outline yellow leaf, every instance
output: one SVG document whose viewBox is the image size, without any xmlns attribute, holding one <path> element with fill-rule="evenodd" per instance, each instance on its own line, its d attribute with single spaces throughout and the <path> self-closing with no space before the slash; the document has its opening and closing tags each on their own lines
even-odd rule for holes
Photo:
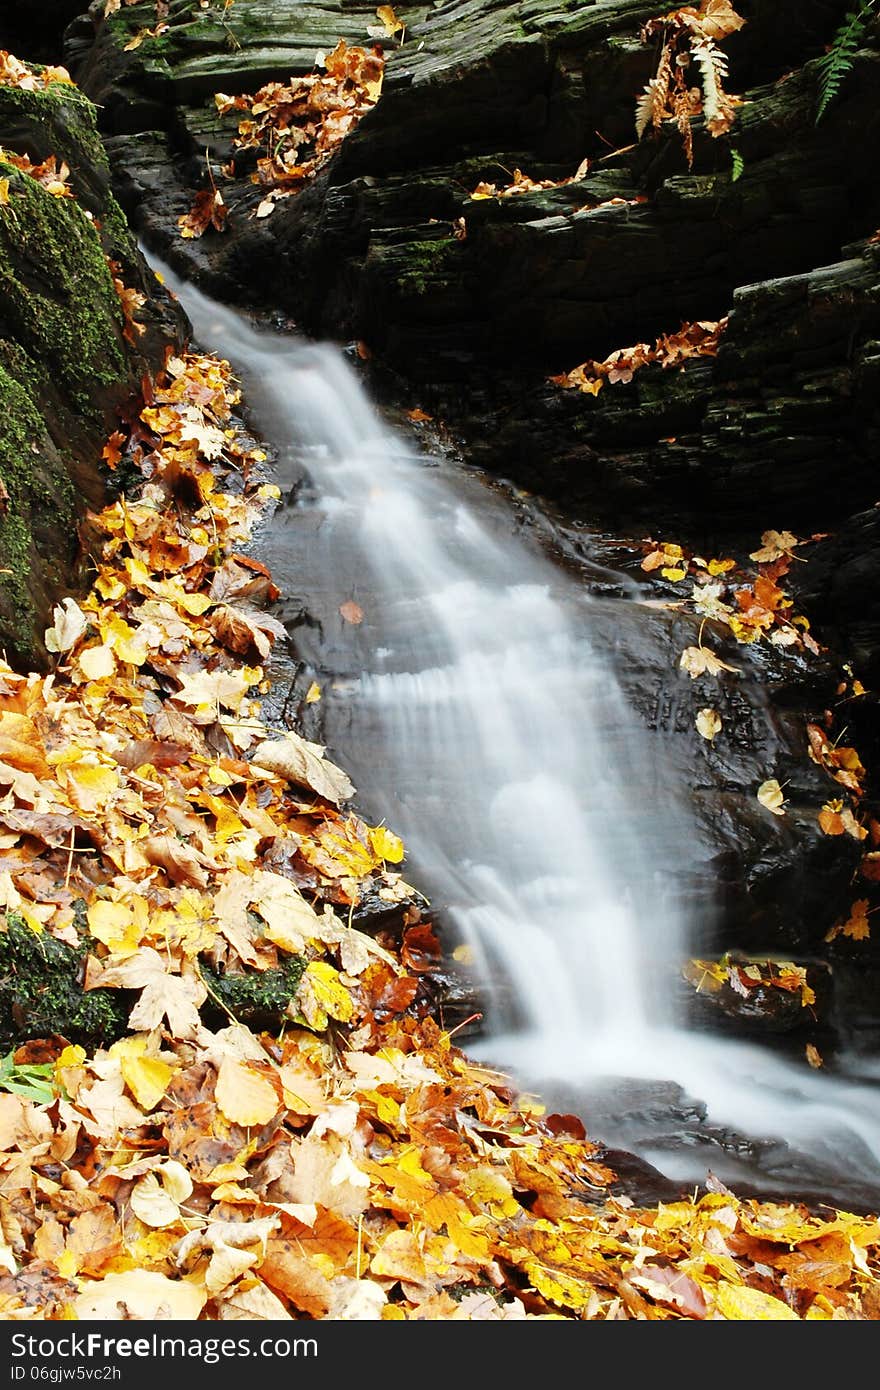
<svg viewBox="0 0 880 1390">
<path fill-rule="evenodd" d="M 761 637 L 761 629 L 752 625 L 743 622 L 731 613 L 727 618 L 730 629 L 737 641 L 743 644 L 751 644 Z"/>
<path fill-rule="evenodd" d="M 156 1271 L 141 1269 L 132 1269 L 123 1273 L 112 1273 L 97 1281 L 90 1281 L 72 1304 L 76 1317 L 82 1320 L 116 1320 L 131 1316 L 147 1321 L 159 1318 L 178 1320 L 196 1320 L 209 1296 L 207 1289 L 184 1279 L 171 1279 Z"/>
<path fill-rule="evenodd" d="M 339 979 L 338 973 L 328 961 L 311 961 L 302 977 L 296 998 L 296 1002 L 310 1026 L 319 1030 L 326 1028 L 330 1016 L 346 1023 L 352 1016 L 354 1008 L 351 998 Z"/>
<path fill-rule="evenodd" d="M 306 704 L 315 703 L 321 699 L 322 693 L 320 685 L 316 682 L 312 682 L 305 697 Z"/>
<path fill-rule="evenodd" d="M 706 708 L 699 711 L 696 717 L 696 727 L 701 736 L 707 740 L 712 742 L 722 727 L 722 722 L 716 711 L 710 708 Z"/>
<path fill-rule="evenodd" d="M 387 35 L 390 37 L 404 30 L 404 25 L 397 16 L 392 6 L 387 4 L 378 6 L 375 12 L 378 18 L 381 20 Z"/>
<path fill-rule="evenodd" d="M 780 816 L 784 815 L 784 795 L 777 779 L 768 779 L 760 785 L 756 794 L 760 803 L 775 814 Z"/>
<path fill-rule="evenodd" d="M 783 1302 L 771 1295 L 749 1287 L 722 1282 L 717 1287 L 715 1302 L 716 1311 L 728 1320 L 799 1320 L 797 1314 Z"/>
<path fill-rule="evenodd" d="M 115 769 L 95 764 L 79 763 L 66 768 L 66 775 L 71 796 L 78 808 L 84 811 L 97 811 L 103 808 L 119 787 L 119 777 Z"/>
<path fill-rule="evenodd" d="M 148 1044 L 146 1037 L 128 1037 L 117 1042 L 110 1050 L 111 1055 L 120 1056 L 120 1067 L 123 1078 L 139 1105 L 147 1112 L 152 1111 L 164 1096 L 175 1069 L 159 1057 L 145 1055 Z"/>
<path fill-rule="evenodd" d="M 263 1126 L 274 1116 L 281 1106 L 274 1087 L 267 1078 L 241 1062 L 227 1055 L 221 1062 L 215 1089 L 216 1102 L 223 1114 L 231 1121 L 246 1127 Z"/>
<path fill-rule="evenodd" d="M 81 1256 L 74 1250 L 70 1249 L 66 1249 L 54 1263 L 58 1273 L 64 1278 L 70 1278 L 77 1273 L 81 1263 Z"/>
<path fill-rule="evenodd" d="M 817 1048 L 811 1043 L 807 1043 L 805 1049 L 805 1055 L 810 1066 L 815 1069 L 823 1067 L 823 1060 Z"/>
<path fill-rule="evenodd" d="M 149 924 L 147 901 L 138 895 L 132 895 L 124 901 L 116 902 L 97 900 L 90 905 L 87 915 L 90 934 L 103 943 L 116 956 L 129 955 L 136 951 Z"/>
<path fill-rule="evenodd" d="M 710 559 L 707 565 L 707 569 L 710 575 L 715 576 L 722 574 L 735 567 L 736 561 L 732 559 Z"/>
<path fill-rule="evenodd" d="M 404 857 L 404 846 L 402 840 L 395 834 L 383 826 L 369 829 L 369 838 L 371 846 L 378 858 L 394 863 L 400 863 Z"/>
<path fill-rule="evenodd" d="M 55 1081 L 63 1083 L 64 1078 L 61 1074 L 64 1070 L 82 1067 L 86 1057 L 85 1049 L 78 1045 L 68 1044 L 56 1059 L 54 1065 Z"/>
<path fill-rule="evenodd" d="M 9 179 L 6 177 L 0 179 L 0 205 L 9 205 Z"/>
<path fill-rule="evenodd" d="M 462 1182 L 462 1189 L 476 1202 L 487 1207 L 490 1214 L 497 1219 L 514 1216 L 520 1212 L 520 1205 L 513 1196 L 511 1184 L 503 1174 L 486 1166 L 474 1170 L 466 1175 Z"/>
<path fill-rule="evenodd" d="M 673 582 L 677 582 L 686 577 L 687 570 L 679 566 L 674 567 L 663 567 L 660 572 L 663 577 Z"/>
</svg>

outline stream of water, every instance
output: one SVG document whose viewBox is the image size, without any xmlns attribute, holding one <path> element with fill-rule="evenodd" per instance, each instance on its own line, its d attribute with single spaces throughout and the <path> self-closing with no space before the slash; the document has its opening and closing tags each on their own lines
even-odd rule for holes
<svg viewBox="0 0 880 1390">
<path fill-rule="evenodd" d="M 689 949 L 685 883 L 694 834 L 686 794 L 665 762 L 662 737 L 650 733 L 627 706 L 608 658 L 590 639 L 595 602 L 578 578 L 551 560 L 537 540 L 515 525 L 507 494 L 473 469 L 421 452 L 413 439 L 385 425 L 339 350 L 256 329 L 242 316 L 182 284 L 152 257 L 190 316 L 199 345 L 231 361 L 262 433 L 278 450 L 278 480 L 286 498 L 260 537 L 260 552 L 283 591 L 312 615 L 293 635 L 296 656 L 320 674 L 327 754 L 346 768 L 358 789 L 358 808 L 401 834 L 407 847 L 406 877 L 436 905 L 453 939 L 467 945 L 489 1005 L 485 1035 L 465 1048 L 510 1073 L 515 1083 L 581 1113 L 592 1138 L 636 1153 L 676 1181 L 701 1184 L 710 1170 L 728 1182 L 758 1183 L 762 1191 L 815 1191 L 865 1206 L 880 1200 L 880 1095 L 876 1074 L 824 1077 L 752 1045 L 682 1030 L 673 1015 L 668 980 Z M 363 621 L 346 622 L 342 604 L 357 604 Z"/>
</svg>

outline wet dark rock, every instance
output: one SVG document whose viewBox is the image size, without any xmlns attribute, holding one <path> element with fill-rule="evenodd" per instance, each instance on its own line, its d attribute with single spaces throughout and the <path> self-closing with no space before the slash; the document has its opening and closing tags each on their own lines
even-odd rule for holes
<svg viewBox="0 0 880 1390">
<path fill-rule="evenodd" d="M 35 180 L 8 163 L 2 166 L 10 192 L 0 225 L 0 469 L 8 496 L 0 521 L 0 641 L 9 659 L 30 666 L 46 662 L 43 637 L 55 599 L 83 583 L 83 561 L 78 549 L 77 525 L 87 509 L 103 503 L 109 476 L 100 455 L 108 434 L 117 426 L 117 411 L 162 361 L 165 348 L 182 343 L 184 318 L 162 291 L 140 255 L 124 217 L 109 188 L 109 171 L 90 103 L 69 84 L 53 83 L 44 90 L 28 91 L 12 86 L 0 86 L 0 146 L 39 163 L 52 155 L 69 166 L 72 198 L 55 197 Z M 113 276 L 147 297 L 140 316 L 144 334 L 127 331 Z"/>
</svg>

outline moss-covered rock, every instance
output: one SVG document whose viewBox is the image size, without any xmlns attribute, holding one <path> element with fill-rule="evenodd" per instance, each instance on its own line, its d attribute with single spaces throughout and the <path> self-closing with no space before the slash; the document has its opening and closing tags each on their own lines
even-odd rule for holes
<svg viewBox="0 0 880 1390">
<path fill-rule="evenodd" d="M 305 961 L 299 957 L 290 957 L 275 969 L 262 972 L 219 973 L 204 964 L 200 966 L 201 975 L 209 991 L 209 996 L 202 1011 L 207 1023 L 217 1026 L 226 1022 L 225 1013 L 231 1014 L 240 1022 L 256 1030 L 272 1028 L 277 1029 L 284 1018 L 288 1005 L 296 993 L 305 967 Z"/>
<path fill-rule="evenodd" d="M 105 989 L 83 990 L 83 972 L 87 949 L 85 942 L 76 947 L 68 946 L 46 933 L 36 933 L 16 915 L 10 913 L 0 924 L 0 1052 L 27 1039 L 59 1034 L 72 1042 L 88 1047 L 109 1043 L 123 1035 L 131 1005 L 131 997 L 122 991 Z"/>
<path fill-rule="evenodd" d="M 115 427 L 116 410 L 159 363 L 167 343 L 180 343 L 184 322 L 144 263 L 124 216 L 109 189 L 109 170 L 92 103 L 68 82 L 53 82 L 38 90 L 0 84 L 0 178 L 4 191 L 0 214 L 0 472 L 7 496 L 0 502 L 0 645 L 9 659 L 27 667 L 45 663 L 42 637 L 54 603 L 62 592 L 78 586 L 81 576 L 77 524 L 85 509 L 103 502 L 105 475 L 100 455 L 107 434 Z M 15 162 L 24 155 L 35 166 L 54 155 L 59 169 L 66 164 L 70 197 L 53 192 Z M 127 326 L 113 279 L 116 275 L 149 298 L 143 313 L 143 337 Z"/>
</svg>

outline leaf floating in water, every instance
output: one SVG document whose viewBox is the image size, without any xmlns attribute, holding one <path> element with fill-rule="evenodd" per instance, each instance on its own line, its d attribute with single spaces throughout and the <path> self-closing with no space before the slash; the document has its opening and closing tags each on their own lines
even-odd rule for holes
<svg viewBox="0 0 880 1390">
<path fill-rule="evenodd" d="M 824 1064 L 821 1055 L 815 1045 L 807 1042 L 805 1050 L 806 1059 L 811 1067 L 815 1069 L 821 1068 Z"/>
<path fill-rule="evenodd" d="M 347 623 L 355 625 L 360 624 L 363 620 L 364 614 L 360 606 L 352 600 L 349 600 L 339 606 L 339 613 Z"/>
</svg>

